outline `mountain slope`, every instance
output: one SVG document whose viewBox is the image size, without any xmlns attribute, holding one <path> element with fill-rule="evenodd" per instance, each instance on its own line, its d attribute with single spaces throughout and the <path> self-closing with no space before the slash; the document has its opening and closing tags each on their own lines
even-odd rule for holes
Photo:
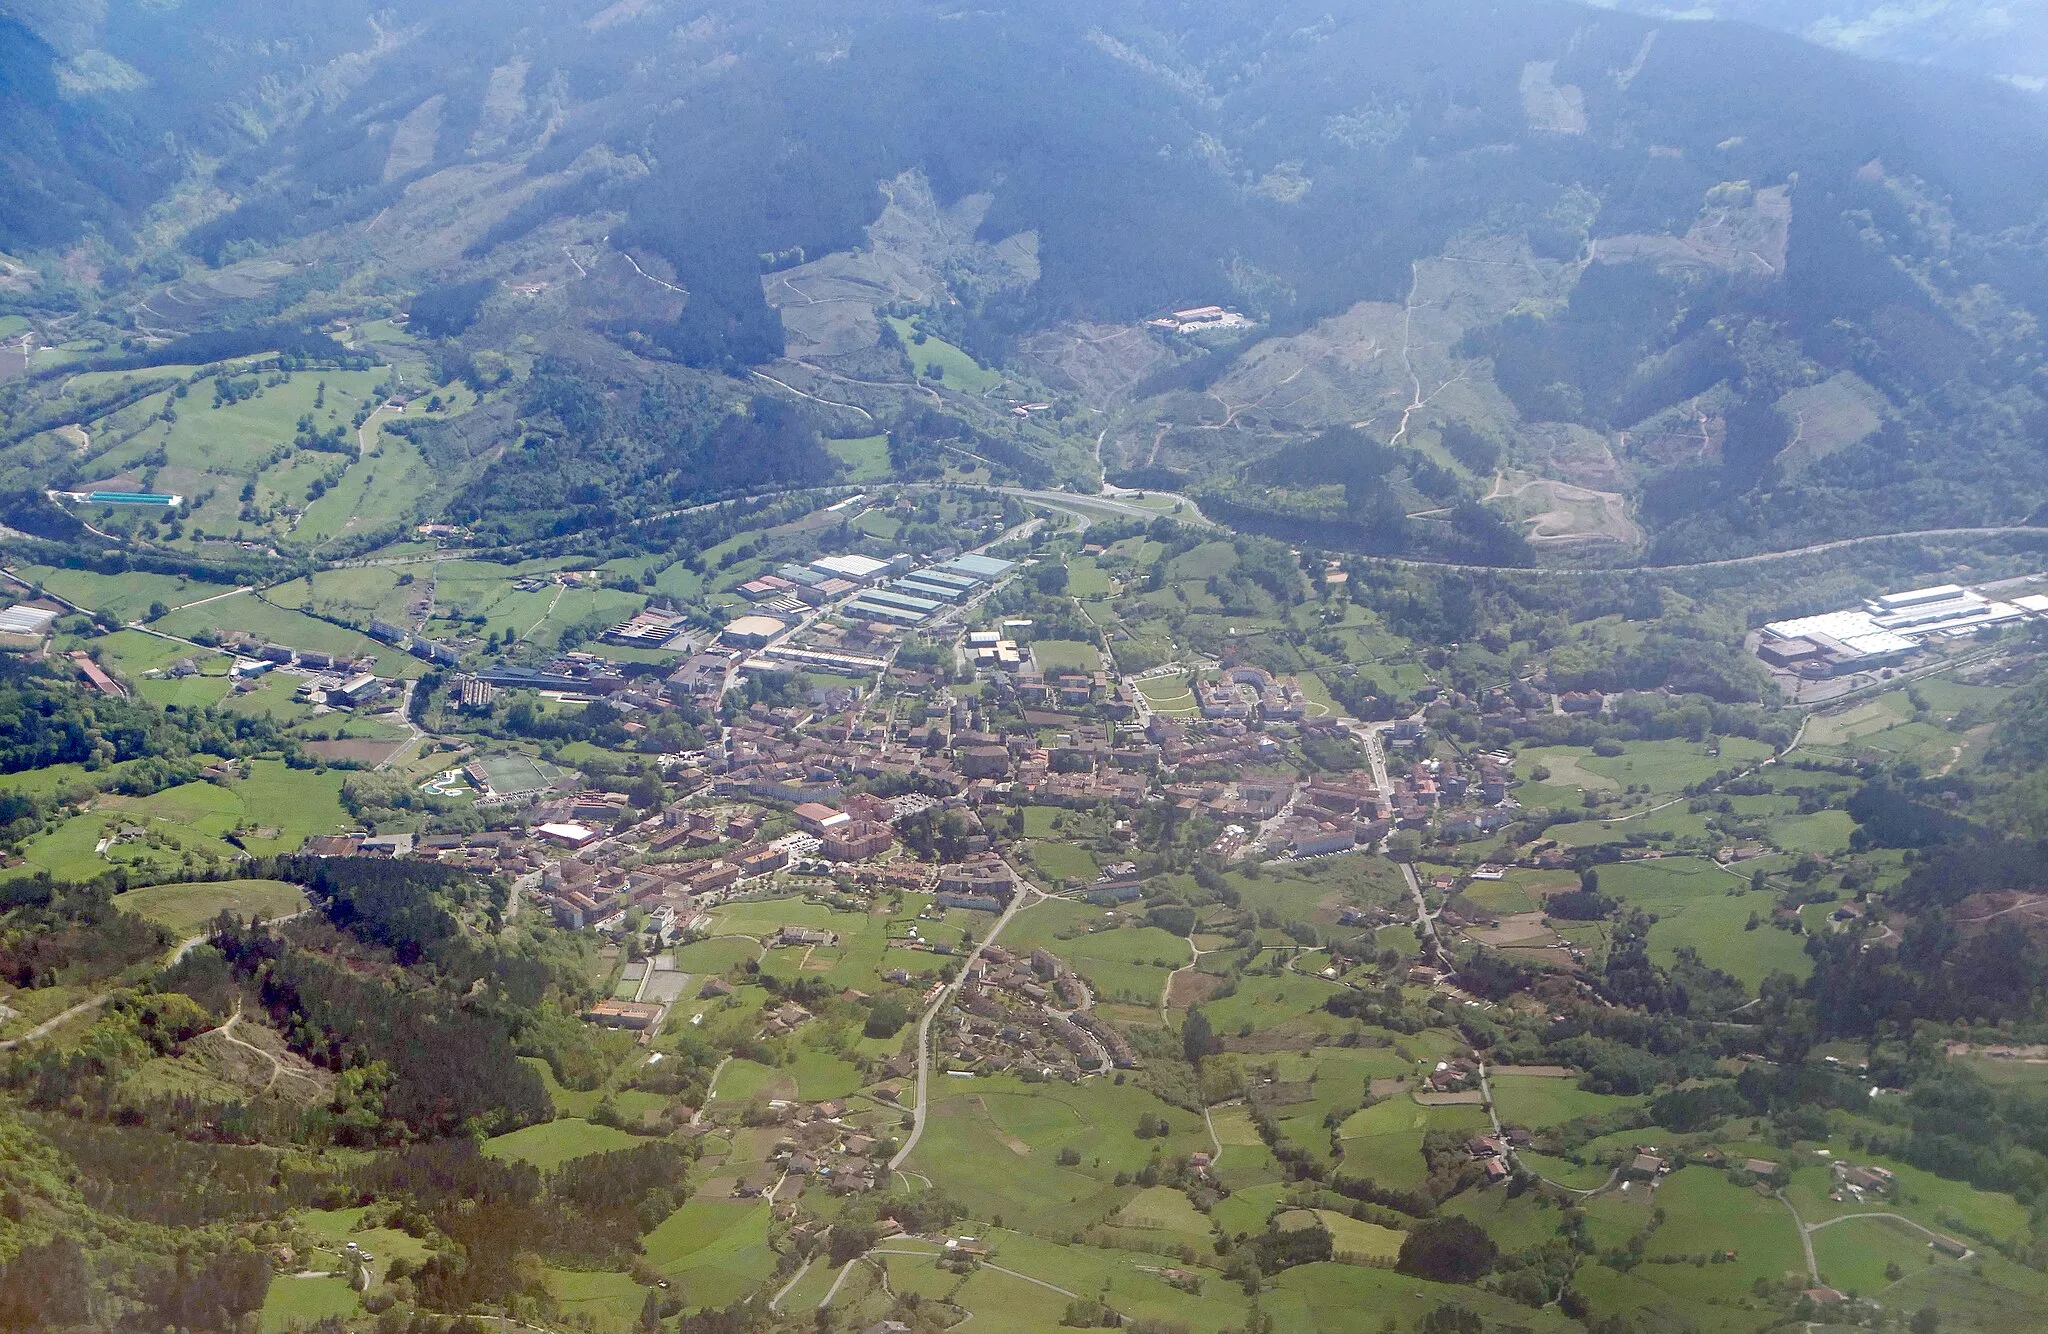
<svg viewBox="0 0 2048 1334">
<path fill-rule="evenodd" d="M 2039 200 L 2048 196 L 2048 122 L 2025 94 L 1950 74 L 1862 61 L 1740 25 L 1666 22 L 1563 4 L 1450 4 L 1331 17 L 1318 8 L 1021 5 L 943 16 L 917 4 L 744 6 L 710 15 L 660 0 L 573 8 L 443 0 L 386 27 L 346 7 L 298 21 L 225 0 L 163 15 L 121 6 L 85 37 L 146 83 L 22 103 L 117 145 L 174 122 L 213 154 L 179 160 L 181 213 L 148 212 L 166 172 L 81 192 L 69 225 L 138 229 L 123 258 L 188 269 L 168 290 L 81 290 L 85 304 L 127 305 L 146 336 L 487 281 L 473 326 L 444 328 L 474 354 L 522 337 L 637 379 L 651 360 L 733 371 L 763 365 L 830 429 L 869 429 L 937 398 L 979 444 L 1079 478 L 1095 443 L 1113 477 L 1198 488 L 1238 507 L 1238 518 L 1346 546 L 1463 551 L 1499 536 L 1457 503 L 1485 498 L 1512 532 L 1579 555 L 1651 545 L 1666 557 L 1946 521 L 2018 521 L 2048 499 L 2031 466 L 2045 399 L 2038 321 L 2048 308 Z M 959 384 L 921 385 L 888 313 L 918 325 L 1103 419 L 1024 423 Z M 223 50 L 266 50 L 275 80 L 244 79 L 228 113 L 204 112 L 195 85 L 236 93 L 224 62 L 170 65 L 205 10 Z M 1162 310 L 1211 303 L 1246 312 L 1251 330 L 1189 337 L 1141 327 Z M 1337 427 L 1386 449 L 1284 476 L 1271 461 Z M 63 195 L 59 153 L 27 161 L 23 187 Z M 0 218 L 9 245 L 34 245 L 25 203 Z M 38 46 L 50 81 L 85 57 Z"/>
</svg>

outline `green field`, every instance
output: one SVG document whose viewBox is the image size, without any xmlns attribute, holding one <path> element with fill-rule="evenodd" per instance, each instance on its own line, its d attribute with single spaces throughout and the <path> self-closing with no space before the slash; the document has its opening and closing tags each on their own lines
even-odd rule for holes
<svg viewBox="0 0 2048 1334">
<path fill-rule="evenodd" d="M 117 907 L 163 926 L 182 940 L 205 927 L 224 909 L 245 920 L 254 915 L 270 919 L 305 909 L 306 893 L 296 885 L 274 880 L 235 880 L 186 884 L 164 884 L 130 890 L 117 897 Z"/>
<path fill-rule="evenodd" d="M 896 317 L 887 317 L 916 373 L 922 378 L 930 379 L 929 370 L 935 366 L 942 372 L 940 381 L 950 388 L 970 394 L 983 394 L 1003 383 L 1004 377 L 998 372 L 984 368 L 964 351 L 933 335 L 920 335 L 912 321 Z"/>
<path fill-rule="evenodd" d="M 1158 1186 L 1141 1190 L 1113 1217 L 1117 1226 L 1140 1230 L 1175 1234 L 1177 1238 L 1208 1239 L 1212 1230 L 1209 1219 L 1195 1209 L 1184 1192 L 1170 1187 Z"/>
<path fill-rule="evenodd" d="M 1342 1165 L 1347 1173 L 1369 1176 L 1384 1186 L 1399 1189 L 1415 1189 L 1427 1180 L 1427 1168 L 1421 1153 L 1422 1135 L 1430 1129 L 1454 1129 L 1483 1133 L 1491 1128 L 1482 1106 L 1470 1105 L 1424 1108 L 1405 1095 L 1398 1095 L 1351 1115 L 1338 1129 L 1343 1149 Z"/>
<path fill-rule="evenodd" d="M 1777 898 L 1775 893 L 1748 891 L 1745 877 L 1730 873 L 1701 858 L 1675 857 L 1598 867 L 1600 890 L 1659 916 L 1650 933 L 1650 955 L 1660 966 L 1671 967 L 1679 947 L 1695 948 L 1705 963 L 1732 975 L 1754 990 L 1771 971 L 1783 971 L 1802 979 L 1812 970 L 1802 937 L 1767 924 Z M 1746 930 L 1751 913 L 1757 914 L 1766 924 Z"/>
<path fill-rule="evenodd" d="M 1855 822 L 1845 810 L 1828 810 L 1805 815 L 1788 816 L 1773 820 L 1769 826 L 1769 835 L 1772 845 L 1787 853 L 1813 853 L 1824 857 L 1847 850 Z"/>
<path fill-rule="evenodd" d="M 278 1334 L 292 1326 L 308 1328 L 331 1316 L 350 1317 L 360 1310 L 359 1297 L 344 1278 L 280 1276 L 272 1281 L 259 1317 L 262 1334 Z"/>
<path fill-rule="evenodd" d="M 1100 654 L 1092 644 L 1071 640 L 1040 640 L 1030 647 L 1042 672 L 1049 673 L 1062 669 L 1076 669 L 1092 672 L 1098 670 L 1101 664 Z"/>
<path fill-rule="evenodd" d="M 348 466 L 340 481 L 307 506 L 305 515 L 290 537 L 294 545 L 315 548 L 342 536 L 383 528 L 420 515 L 414 513 L 422 498 L 433 491 L 437 477 L 417 448 L 406 438 L 381 432 L 376 450 Z"/>
<path fill-rule="evenodd" d="M 103 795 L 86 811 L 34 837 L 22 849 L 24 863 L 14 874 L 45 870 L 62 879 L 88 879 L 116 866 L 127 866 L 160 879 L 232 862 L 246 855 L 295 851 L 310 834 L 347 829 L 351 824 L 339 803 L 342 773 L 291 769 L 277 760 L 249 760 L 250 778 L 225 785 L 201 782 L 169 788 L 147 797 Z M 143 835 L 111 843 L 102 853 L 96 845 L 125 829 L 140 829 Z M 223 836 L 240 828 L 241 849 L 225 842 Z"/>
<path fill-rule="evenodd" d="M 891 475 L 887 435 L 848 439 L 828 439 L 824 442 L 832 454 L 849 467 L 850 471 L 845 480 L 857 484 L 884 479 Z"/>
<path fill-rule="evenodd" d="M 182 638 L 224 637 L 237 631 L 246 632 L 268 642 L 286 645 L 296 650 L 311 650 L 375 660 L 373 670 L 381 676 L 407 678 L 419 676 L 427 669 L 424 663 L 356 632 L 289 609 L 258 600 L 253 594 L 243 594 L 176 611 L 154 623 L 153 627 Z"/>
<path fill-rule="evenodd" d="M 1094 856 L 1085 848 L 1069 843 L 1042 840 L 1029 843 L 1029 852 L 1033 862 L 1044 876 L 1055 882 L 1068 878 L 1074 878 L 1084 882 L 1093 881 L 1098 874 L 1099 868 Z"/>
<path fill-rule="evenodd" d="M 1723 737 L 1713 744 L 1720 754 L 1710 755 L 1708 745 L 1678 739 L 1626 741 L 1624 754 L 1615 758 L 1588 754 L 1577 761 L 1579 767 L 1605 777 L 1618 786 L 1647 784 L 1652 794 L 1675 794 L 1724 770 L 1741 770 L 1757 763 L 1774 753 L 1768 744 L 1740 737 Z"/>
<path fill-rule="evenodd" d="M 1329 1209 L 1314 1211 L 1318 1221 L 1332 1234 L 1334 1251 L 1338 1256 L 1362 1256 L 1389 1261 L 1397 1256 L 1406 1234 L 1399 1230 L 1357 1220 Z"/>
<path fill-rule="evenodd" d="M 224 680 L 230 661 L 226 656 L 136 630 L 126 629 L 85 641 L 85 646 L 96 651 L 99 662 L 133 681 L 144 672 L 160 669 L 180 659 L 189 659 L 201 669 L 219 672 L 218 680 Z"/>
<path fill-rule="evenodd" d="M 646 1259 L 681 1288 L 685 1302 L 691 1307 L 726 1306 L 773 1274 L 776 1259 L 766 1242 L 771 1208 L 763 1201 L 692 1201 L 680 1207 L 642 1240 Z"/>
<path fill-rule="evenodd" d="M 1640 1099 L 1589 1093 L 1578 1088 L 1574 1079 L 1533 1076 L 1496 1076 L 1489 1078 L 1489 1086 L 1494 1096 L 1496 1110 L 1502 1121 L 1534 1129 L 1561 1123 L 1582 1117 L 1598 1115 L 1635 1105 Z"/>
<path fill-rule="evenodd" d="M 1691 1314 L 1734 1301 L 1760 1281 L 1775 1283 L 1788 1271 L 1803 1270 L 1803 1254 L 1791 1213 L 1778 1201 L 1727 1181 L 1725 1174 L 1697 1165 L 1672 1174 L 1656 1189 L 1654 1204 L 1667 1215 L 1663 1224 L 1650 1234 L 1644 1250 L 1648 1262 L 1628 1272 L 1633 1284 L 1611 1284 L 1605 1277 L 1585 1289 L 1595 1301 L 1628 1290 L 1644 1290 L 1668 1309 Z M 1647 1223 L 1648 1193 L 1639 1188 L 1630 1195 L 1608 1195 L 1589 1202 L 1587 1210 L 1596 1240 L 1603 1245 L 1617 1244 Z M 1695 1265 L 1691 1258 L 1724 1256 L 1732 1251 L 1735 1260 Z M 1681 1263 L 1654 1263 L 1660 1256 L 1682 1259 Z"/>
<path fill-rule="evenodd" d="M 486 1141 L 484 1151 L 488 1156 L 520 1160 L 545 1170 L 577 1157 L 631 1147 L 643 1142 L 641 1138 L 617 1129 L 574 1118 L 559 1117 L 552 1121 L 524 1128 Z"/>
<path fill-rule="evenodd" d="M 1109 597 L 1114 590 L 1114 581 L 1098 567 L 1094 558 L 1084 556 L 1066 563 L 1069 576 L 1068 593 L 1075 597 L 1086 599 Z"/>
<path fill-rule="evenodd" d="M 1955 1262 L 1933 1250 L 1926 1235 L 1894 1220 L 1871 1218 L 1833 1224 L 1815 1233 L 1812 1238 L 1816 1261 L 1824 1282 L 1846 1292 L 1852 1291 L 1864 1296 L 1876 1296 L 1893 1282 L 1885 1275 L 1886 1266 L 1895 1264 L 1903 1274 L 1918 1274 L 1927 1269 L 1931 1260 L 1938 1265 L 1951 1265 Z"/>
<path fill-rule="evenodd" d="M 928 1125 L 908 1166 L 927 1175 L 980 1219 L 1000 1215 L 1010 1227 L 1071 1227 L 1076 1217 L 1107 1218 L 1138 1192 L 1136 1187 L 1116 1188 L 1110 1182 L 1117 1171 L 1138 1172 L 1156 1147 L 1171 1156 L 1211 1147 L 1200 1116 L 1171 1107 L 1135 1086 L 1095 1081 L 1079 1085 L 1028 1085 L 1007 1076 L 981 1079 L 935 1079 Z M 1172 1129 L 1165 1139 L 1139 1140 L 1131 1131 L 1146 1112 L 1163 1118 Z M 1055 1158 L 1066 1147 L 1080 1154 L 1078 1166 L 1061 1166 Z"/>
<path fill-rule="evenodd" d="M 585 1321 L 600 1334 L 623 1334 L 635 1328 L 645 1299 L 646 1290 L 629 1274 L 612 1271 L 583 1271 L 550 1267 L 545 1271 L 546 1287 L 567 1316 L 580 1324 Z"/>
<path fill-rule="evenodd" d="M 124 622 L 141 618 L 155 601 L 171 607 L 231 591 L 232 585 L 206 583 L 178 576 L 131 571 L 113 575 L 43 566 L 23 565 L 14 568 L 20 578 L 39 584 L 68 601 L 90 609 L 107 611 Z"/>
<path fill-rule="evenodd" d="M 1192 716 L 1199 710 L 1197 701 L 1184 676 L 1176 675 L 1146 679 L 1140 682 L 1138 688 L 1156 711 L 1175 716 Z"/>
<path fill-rule="evenodd" d="M 1189 962 L 1190 954 L 1186 941 L 1156 927 L 1123 927 L 1060 938 L 1057 933 L 1070 932 L 1087 922 L 1100 921 L 1102 910 L 1084 904 L 1050 903 L 1014 919 L 1004 938 L 1006 945 L 1023 951 L 1041 945 L 1061 957 L 1106 1000 L 1125 1000 L 1138 1005 L 1156 1005 L 1169 972 Z"/>
</svg>

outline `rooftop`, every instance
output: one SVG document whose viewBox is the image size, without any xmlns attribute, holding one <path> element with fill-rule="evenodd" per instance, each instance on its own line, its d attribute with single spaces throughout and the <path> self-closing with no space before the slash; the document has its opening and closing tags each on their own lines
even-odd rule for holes
<svg viewBox="0 0 2048 1334">
<path fill-rule="evenodd" d="M 952 572 L 985 581 L 992 581 L 1014 568 L 1014 562 L 976 554 L 966 554 L 943 563 L 935 568 L 941 571 Z"/>
<path fill-rule="evenodd" d="M 823 556 L 811 562 L 811 568 L 825 573 L 859 581 L 870 580 L 889 569 L 889 562 L 859 555 Z"/>
</svg>

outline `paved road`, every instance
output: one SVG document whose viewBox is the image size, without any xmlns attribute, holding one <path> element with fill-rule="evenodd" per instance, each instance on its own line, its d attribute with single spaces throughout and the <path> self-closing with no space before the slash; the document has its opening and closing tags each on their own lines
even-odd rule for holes
<svg viewBox="0 0 2048 1334">
<path fill-rule="evenodd" d="M 1384 755 L 1382 733 L 1391 728 L 1392 723 L 1367 724 L 1347 723 L 1363 742 L 1375 785 L 1382 794 L 1390 794 L 1393 790 Z M 1439 966 L 1449 970 L 1449 952 L 1443 949 L 1437 934 L 1435 921 L 1429 912 L 1418 876 L 1410 862 L 1397 862 L 1415 905 L 1417 925 L 1432 944 Z"/>
<path fill-rule="evenodd" d="M 807 1258 L 786 1284 L 776 1291 L 767 1304 L 769 1310 L 774 1311 L 788 1294 L 803 1278 L 816 1260 L 816 1256 Z"/>
<path fill-rule="evenodd" d="M 1779 1190 L 1774 1192 L 1777 1199 L 1784 1204 L 1794 1219 L 1802 1245 L 1810 1282 L 1816 1287 L 1820 1285 L 1820 1277 L 1811 1238 L 1812 1229 L 1803 1220 L 1783 1191 Z"/>
<path fill-rule="evenodd" d="M 930 1068 L 929 1030 L 933 1021 L 951 1002 L 985 948 L 994 941 L 1029 898 L 1042 897 L 1020 877 L 1010 903 L 986 936 L 963 962 L 953 981 L 946 985 L 921 1017 L 917 1031 L 918 1061 L 913 1126 L 903 1145 L 888 1163 L 889 1170 L 895 1171 L 907 1160 L 917 1145 L 926 1124 Z"/>
<path fill-rule="evenodd" d="M 1728 568 L 1791 559 L 1883 541 L 1949 537 L 1974 537 L 2025 534 L 2048 536 L 2048 527 L 2025 525 L 1940 528 L 1865 535 L 1812 544 L 1802 547 L 1706 561 L 1663 564 L 1645 564 L 1622 566 L 1558 566 L 1504 567 L 1403 557 L 1373 556 L 1366 558 L 1394 566 L 1478 572 L 1518 571 L 1535 574 L 1674 572 Z"/>
<path fill-rule="evenodd" d="M 418 685 L 417 680 L 406 680 L 399 712 L 399 722 L 409 731 L 409 739 L 376 766 L 376 771 L 386 771 L 402 757 L 406 756 L 428 739 L 430 734 L 415 723 L 412 718 L 413 697 Z"/>
<path fill-rule="evenodd" d="M 1079 1294 L 1042 1279 L 983 1260 L 978 1267 L 1007 1275 L 1047 1289 L 1070 1299 L 1079 1300 Z M 877 1247 L 865 1253 L 862 1258 L 871 1255 L 900 1255 L 929 1260 L 935 1258 L 936 1252 Z M 849 1262 L 836 1278 L 831 1288 L 819 1304 L 819 1309 L 825 1308 L 835 1297 L 840 1286 L 857 1262 Z"/>
</svg>

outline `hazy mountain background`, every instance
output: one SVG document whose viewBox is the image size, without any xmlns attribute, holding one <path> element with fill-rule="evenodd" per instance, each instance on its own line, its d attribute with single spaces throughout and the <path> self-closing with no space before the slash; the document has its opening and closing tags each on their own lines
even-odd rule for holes
<svg viewBox="0 0 2048 1334">
<path fill-rule="evenodd" d="M 1983 0 L 1706 0 L 1692 5 L 1659 3 L 1655 0 L 1612 0 L 1614 7 L 1668 19 L 1735 20 L 1789 32 L 1819 44 L 1867 57 L 1929 64 L 2005 79 L 2036 92 L 2048 87 L 2048 5 L 2036 0 L 1994 3 Z"/>
<path fill-rule="evenodd" d="M 829 434 L 890 430 L 902 459 L 946 441 L 1031 482 L 1116 480 L 1193 489 L 1242 524 L 1348 546 L 1527 560 L 1529 547 L 1689 556 L 1875 531 L 2023 520 L 2048 501 L 2041 451 L 2048 410 L 2048 123 L 2035 96 L 1955 69 L 1864 60 L 1757 27 L 1544 3 L 1323 6 L 1026 3 L 965 12 L 894 0 L 849 4 L 439 0 L 399 13 L 348 0 L 311 9 L 228 0 L 108 0 L 99 8 L 13 1 L 0 11 L 0 301 L 47 322 L 45 342 L 104 336 L 135 357 L 180 336 L 415 306 L 450 368 L 546 359 L 552 379 L 508 381 L 434 443 L 462 515 L 524 533 L 572 494 L 589 505 L 551 528 L 607 521 L 665 477 L 707 469 L 732 485 L 814 474 L 817 457 L 795 448 L 727 478 L 710 430 L 739 374 Z M 932 383 L 896 321 L 912 318 L 1010 379 L 1011 398 L 966 380 Z M 1161 311 L 1206 302 L 1245 311 L 1252 330 L 1190 339 L 1145 327 Z M 578 449 L 503 452 L 532 420 L 568 417 Z M 1918 8 L 1922 48 L 1969 27 L 1949 6 Z M 1060 421 L 1011 414 L 1017 396 L 1059 398 Z M 31 453 L 4 480 L 30 487 L 52 476 Z"/>
</svg>

